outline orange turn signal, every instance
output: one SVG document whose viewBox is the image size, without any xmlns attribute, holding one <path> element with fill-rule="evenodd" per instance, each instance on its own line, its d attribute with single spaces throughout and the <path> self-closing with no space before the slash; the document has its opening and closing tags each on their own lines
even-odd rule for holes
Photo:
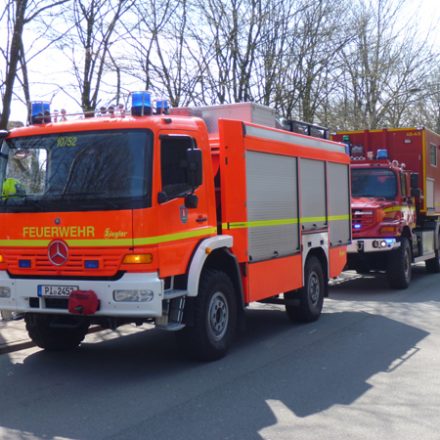
<svg viewBox="0 0 440 440">
<path fill-rule="evenodd" d="M 152 263 L 153 259 L 153 255 L 151 254 L 126 254 L 123 260 L 123 264 L 148 264 Z"/>
<path fill-rule="evenodd" d="M 0 263 L 4 263 L 5 260 L 4 259 L 3 255 L 0 255 Z"/>
</svg>

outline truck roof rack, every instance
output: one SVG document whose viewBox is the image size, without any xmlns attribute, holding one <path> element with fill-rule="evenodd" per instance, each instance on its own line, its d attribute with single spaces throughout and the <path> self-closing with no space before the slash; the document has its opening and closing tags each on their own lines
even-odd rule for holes
<svg viewBox="0 0 440 440">
<path fill-rule="evenodd" d="M 325 139 L 329 139 L 329 129 L 318 125 L 297 120 L 288 120 L 284 119 L 282 123 L 284 128 L 289 131 L 309 136 Z"/>
</svg>

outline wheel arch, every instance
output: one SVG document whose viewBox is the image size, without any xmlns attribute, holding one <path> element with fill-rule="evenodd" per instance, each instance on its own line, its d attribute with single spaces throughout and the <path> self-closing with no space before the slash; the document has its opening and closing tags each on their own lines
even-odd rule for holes
<svg viewBox="0 0 440 440">
<path fill-rule="evenodd" d="M 304 264 L 304 269 L 308 261 L 312 256 L 316 257 L 319 261 L 323 270 L 324 282 L 324 296 L 328 298 L 328 283 L 329 275 L 328 260 L 326 255 L 323 249 L 319 247 L 311 249 L 307 254 Z M 303 270 L 303 275 L 304 277 L 305 270 Z M 303 282 L 304 284 L 304 279 Z"/>
<path fill-rule="evenodd" d="M 194 297 L 198 296 L 200 279 L 203 270 L 208 269 L 214 269 L 221 270 L 229 276 L 234 287 L 234 290 L 238 296 L 238 304 L 243 305 L 243 290 L 241 280 L 239 265 L 235 256 L 230 250 L 234 241 L 231 236 L 223 235 L 209 238 L 201 242 L 193 257 L 189 268 L 188 275 L 187 293 L 188 297 Z"/>
<path fill-rule="evenodd" d="M 410 242 L 411 244 L 412 240 L 412 233 L 409 227 L 410 226 L 405 226 L 402 230 L 401 237 L 407 238 Z"/>
</svg>

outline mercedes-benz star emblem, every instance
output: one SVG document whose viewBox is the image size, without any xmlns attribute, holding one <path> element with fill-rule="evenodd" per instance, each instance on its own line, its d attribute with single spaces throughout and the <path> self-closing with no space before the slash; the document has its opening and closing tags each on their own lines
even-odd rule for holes
<svg viewBox="0 0 440 440">
<path fill-rule="evenodd" d="M 64 241 L 56 240 L 49 244 L 48 249 L 48 257 L 50 262 L 54 265 L 59 266 L 63 265 L 67 261 L 68 257 L 68 248 Z"/>
</svg>

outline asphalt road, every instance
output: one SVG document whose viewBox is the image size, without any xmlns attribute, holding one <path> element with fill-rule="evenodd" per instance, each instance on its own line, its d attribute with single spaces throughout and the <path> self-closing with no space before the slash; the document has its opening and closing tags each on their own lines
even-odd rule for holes
<svg viewBox="0 0 440 440">
<path fill-rule="evenodd" d="M 0 439 L 118 439 L 199 440 L 235 439 L 296 440 L 309 439 L 440 440 L 440 275 L 427 275 L 422 268 L 416 268 L 412 285 L 405 291 L 387 290 L 384 279 L 356 278 L 333 285 L 320 321 L 306 325 L 292 325 L 287 319 L 282 307 L 257 305 L 247 312 L 247 328 L 225 359 L 209 364 L 190 363 L 176 348 L 173 335 L 155 330 L 137 331 L 115 339 L 104 333 L 99 336 L 89 335 L 80 349 L 69 353 L 47 353 L 35 348 L 0 356 Z"/>
</svg>

